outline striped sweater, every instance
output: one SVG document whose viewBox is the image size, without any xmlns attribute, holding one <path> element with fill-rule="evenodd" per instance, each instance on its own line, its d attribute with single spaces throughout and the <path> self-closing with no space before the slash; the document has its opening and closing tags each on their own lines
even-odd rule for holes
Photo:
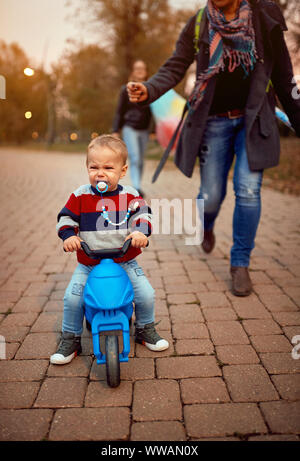
<svg viewBox="0 0 300 461">
<path fill-rule="evenodd" d="M 92 185 L 88 184 L 80 187 L 72 193 L 63 209 L 58 213 L 56 229 L 59 237 L 63 240 L 76 235 L 86 242 L 92 250 L 111 248 L 121 248 L 127 235 L 134 231 L 139 231 L 143 233 L 148 237 L 151 233 L 151 211 L 144 199 L 142 199 L 134 188 L 130 186 L 123 186 L 119 185 L 115 191 L 100 194 Z M 77 258 L 79 262 L 85 265 L 94 265 L 98 264 L 100 260 L 91 259 L 81 249 L 77 251 Z M 115 262 L 123 262 L 133 259 L 141 253 L 140 249 L 131 247 L 123 258 L 114 258 Z"/>
</svg>

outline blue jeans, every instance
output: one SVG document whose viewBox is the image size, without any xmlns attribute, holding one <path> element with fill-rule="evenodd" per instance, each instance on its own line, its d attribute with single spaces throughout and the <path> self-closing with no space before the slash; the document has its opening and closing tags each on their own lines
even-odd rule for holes
<svg viewBox="0 0 300 461">
<path fill-rule="evenodd" d="M 148 130 L 137 130 L 127 125 L 125 125 L 122 130 L 122 136 L 128 150 L 130 165 L 130 173 L 132 185 L 135 189 L 140 190 L 140 187 L 143 170 L 144 158 L 144 154 L 147 144 L 149 135 Z"/>
<path fill-rule="evenodd" d="M 66 290 L 64 297 L 64 306 L 62 328 L 62 332 L 69 332 L 81 335 L 83 328 L 84 311 L 83 292 L 88 276 L 94 266 L 86 266 L 79 263 L 74 272 L 70 282 Z M 154 322 L 154 302 L 155 292 L 145 275 L 141 267 L 137 264 L 136 260 L 131 260 L 120 264 L 128 274 L 134 289 L 134 298 L 136 322 L 138 327 L 142 327 L 146 324 Z"/>
<path fill-rule="evenodd" d="M 201 185 L 198 198 L 204 200 L 204 229 L 210 231 L 213 227 L 226 193 L 228 174 L 235 155 L 236 159 L 234 169 L 233 184 L 235 195 L 235 205 L 233 217 L 233 245 L 231 249 L 231 265 L 249 267 L 250 254 L 253 248 L 261 211 L 261 203 L 260 192 L 262 181 L 263 171 L 250 172 L 246 150 L 244 117 L 232 119 L 224 117 L 209 116 L 202 141 L 200 155 L 200 167 Z"/>
</svg>

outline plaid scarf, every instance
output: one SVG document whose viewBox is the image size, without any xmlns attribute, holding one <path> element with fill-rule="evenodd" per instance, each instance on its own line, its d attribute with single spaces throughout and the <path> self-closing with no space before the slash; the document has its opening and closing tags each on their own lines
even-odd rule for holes
<svg viewBox="0 0 300 461">
<path fill-rule="evenodd" d="M 212 0 L 208 0 L 207 9 L 209 40 L 209 65 L 206 71 L 198 75 L 195 84 L 193 91 L 189 99 L 189 105 L 192 110 L 196 110 L 203 98 L 209 79 L 214 75 L 225 69 L 225 59 L 227 59 L 228 72 L 233 72 L 238 66 L 242 66 L 246 76 L 253 69 L 257 56 L 255 48 L 255 35 L 252 23 L 252 12 L 248 0 L 240 0 L 239 8 L 236 16 L 233 20 L 227 21 L 223 12 L 215 6 Z"/>
</svg>

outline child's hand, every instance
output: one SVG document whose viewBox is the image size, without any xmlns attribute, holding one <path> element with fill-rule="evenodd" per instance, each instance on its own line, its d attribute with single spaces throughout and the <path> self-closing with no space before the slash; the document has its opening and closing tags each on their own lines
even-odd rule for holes
<svg viewBox="0 0 300 461">
<path fill-rule="evenodd" d="M 126 237 L 125 241 L 131 238 L 132 238 L 131 245 L 136 248 L 144 248 L 146 247 L 148 242 L 148 238 L 142 233 L 138 231 L 135 231 Z"/>
<path fill-rule="evenodd" d="M 63 241 L 63 247 L 66 252 L 72 252 L 81 249 L 81 241 L 83 241 L 82 239 L 77 236 L 72 236 Z"/>
</svg>

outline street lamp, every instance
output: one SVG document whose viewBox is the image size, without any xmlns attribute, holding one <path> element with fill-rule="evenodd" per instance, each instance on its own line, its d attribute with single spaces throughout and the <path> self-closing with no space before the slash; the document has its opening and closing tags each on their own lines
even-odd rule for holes
<svg viewBox="0 0 300 461">
<path fill-rule="evenodd" d="M 33 76 L 35 72 L 32 68 L 26 67 L 23 72 L 24 72 L 25 75 L 30 77 Z"/>
</svg>

